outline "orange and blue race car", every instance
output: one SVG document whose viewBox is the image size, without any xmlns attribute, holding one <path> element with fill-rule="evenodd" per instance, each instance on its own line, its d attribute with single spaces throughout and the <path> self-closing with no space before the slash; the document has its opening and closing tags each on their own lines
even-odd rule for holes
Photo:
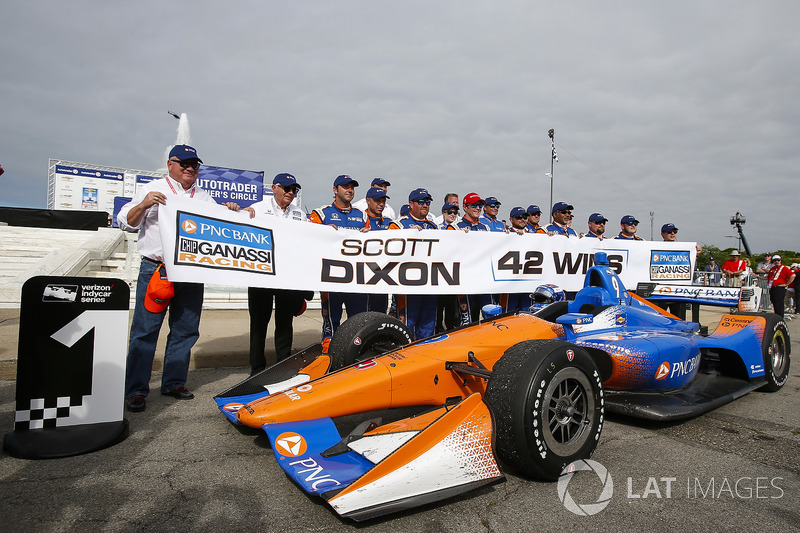
<svg viewBox="0 0 800 533">
<path fill-rule="evenodd" d="M 698 323 L 683 321 L 627 290 L 601 251 L 596 253 L 582 288 L 572 300 L 553 303 L 537 311 L 502 314 L 429 338 L 415 341 L 403 323 L 382 313 L 363 313 L 350 318 L 337 331 L 326 354 L 317 344 L 217 395 L 214 400 L 231 422 L 265 430 L 280 467 L 306 492 L 321 496 L 340 516 L 363 520 L 439 500 L 503 479 L 502 468 L 541 480 L 556 480 L 574 460 L 590 458 L 597 445 L 608 412 L 655 420 L 672 420 L 697 416 L 757 389 L 777 392 L 788 378 L 790 341 L 785 323 L 776 314 L 726 313 L 710 335 Z"/>
</svg>

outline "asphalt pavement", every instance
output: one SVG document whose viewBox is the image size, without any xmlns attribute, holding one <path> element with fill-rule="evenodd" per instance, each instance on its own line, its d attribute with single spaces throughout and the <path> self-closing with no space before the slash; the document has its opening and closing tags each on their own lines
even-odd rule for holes
<svg viewBox="0 0 800 533">
<path fill-rule="evenodd" d="M 613 417 L 607 420 L 593 459 L 609 473 L 605 478 L 591 471 L 577 473 L 559 498 L 558 484 L 537 482 L 507 474 L 505 481 L 442 502 L 360 524 L 341 519 L 319 499 L 308 497 L 285 476 L 277 464 L 261 431 L 234 428 L 218 411 L 211 397 L 247 377 L 247 311 L 205 310 L 188 385 L 197 395 L 193 401 L 181 401 L 155 394 L 149 397 L 146 412 L 125 414 L 130 424 L 130 436 L 119 444 L 90 454 L 55 460 L 24 460 L 0 454 L 0 515 L 6 531 L 323 531 L 360 530 L 381 532 L 590 531 L 652 531 L 797 530 L 800 517 L 800 367 L 793 367 L 787 385 L 777 393 L 755 392 L 706 415 L 677 424 L 647 424 Z M 12 369 L 16 346 L 14 310 L 1 310 L 0 323 L 0 371 Z M 315 310 L 297 320 L 295 348 L 318 341 L 320 329 L 319 311 Z M 13 420 L 15 382 L 4 374 L 0 380 L 0 419 L 10 431 Z M 613 486 L 604 508 L 589 516 L 579 516 L 580 506 L 591 511 L 611 479 Z M 800 319 L 788 323 L 794 349 L 800 339 Z M 150 385 L 157 390 L 160 375 L 156 370 Z M 713 315 L 704 315 L 702 322 L 715 320 Z M 570 497 L 578 506 L 568 510 Z"/>
</svg>

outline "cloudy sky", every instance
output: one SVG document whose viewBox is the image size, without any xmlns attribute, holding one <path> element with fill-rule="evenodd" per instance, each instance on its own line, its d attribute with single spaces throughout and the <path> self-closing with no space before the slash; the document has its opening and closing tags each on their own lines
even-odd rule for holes
<svg viewBox="0 0 800 533">
<path fill-rule="evenodd" d="M 309 210 L 330 201 L 332 179 L 345 172 L 362 182 L 359 198 L 373 176 L 390 179 L 390 204 L 398 208 L 412 188 L 428 187 L 438 210 L 445 191 L 498 196 L 503 219 L 514 205 L 550 205 L 550 128 L 554 129 L 559 162 L 555 164 L 554 199 L 575 205 L 575 228 L 583 231 L 589 214 L 598 211 L 610 219 L 609 232 L 618 232 L 618 218 L 630 212 L 642 221 L 639 233 L 649 239 L 651 211 L 657 240 L 661 224 L 673 221 L 680 229 L 679 238 L 728 247 L 737 245 L 729 220 L 738 210 L 746 216 L 745 234 L 754 252 L 798 248 L 796 207 L 800 198 L 800 67 L 800 3 L 793 1 L 505 1 L 297 1 L 216 2 L 4 2 L 0 5 L 2 68 L 0 75 L 0 162 L 7 172 L 0 178 L 0 206 L 46 207 L 48 158 L 148 170 L 162 167 L 166 147 L 175 141 L 177 123 L 166 110 L 189 114 L 193 143 L 207 164 L 297 175 Z"/>
</svg>

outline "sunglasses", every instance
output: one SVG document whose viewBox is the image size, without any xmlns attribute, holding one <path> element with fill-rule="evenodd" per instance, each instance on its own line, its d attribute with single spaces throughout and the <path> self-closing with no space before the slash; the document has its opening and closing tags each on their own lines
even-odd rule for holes
<svg viewBox="0 0 800 533">
<path fill-rule="evenodd" d="M 637 223 L 624 223 L 624 225 L 634 226 L 634 227 L 638 225 Z"/>
<path fill-rule="evenodd" d="M 199 169 L 200 163 L 198 160 L 183 160 L 185 161 L 177 160 L 169 160 L 180 165 L 183 170 L 190 167 L 195 170 Z"/>
<path fill-rule="evenodd" d="M 445 212 L 445 213 L 451 215 L 457 215 L 458 213 L 458 211 L 452 210 L 450 210 Z"/>
<path fill-rule="evenodd" d="M 277 186 L 286 191 L 295 194 L 297 194 L 299 188 L 295 185 L 289 186 L 290 187 L 285 187 L 279 184 L 277 184 Z"/>
<path fill-rule="evenodd" d="M 595 222 L 590 221 L 590 223 L 596 224 L 599 225 L 605 225 L 606 223 L 605 221 Z"/>
<path fill-rule="evenodd" d="M 492 203 L 494 204 L 488 204 L 485 206 L 492 208 L 499 208 L 500 206 L 500 204 Z"/>
<path fill-rule="evenodd" d="M 525 219 L 528 217 L 525 215 L 520 215 L 511 217 L 513 219 Z"/>
<path fill-rule="evenodd" d="M 428 206 L 431 204 L 431 200 L 420 200 L 418 201 L 413 201 L 416 203 L 421 206 Z"/>
<path fill-rule="evenodd" d="M 677 234 L 678 230 L 671 230 L 664 233 L 671 234 Z"/>
<path fill-rule="evenodd" d="M 467 207 L 474 208 L 479 208 L 484 204 L 478 203 L 468 203 L 464 205 Z"/>
<path fill-rule="evenodd" d="M 562 214 L 571 215 L 572 213 L 572 211 L 570 210 L 559 210 L 556 212 Z"/>
</svg>

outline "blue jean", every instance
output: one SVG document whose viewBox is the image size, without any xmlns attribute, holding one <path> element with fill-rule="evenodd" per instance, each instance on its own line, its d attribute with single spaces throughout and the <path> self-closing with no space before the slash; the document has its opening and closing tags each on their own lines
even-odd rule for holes
<svg viewBox="0 0 800 533">
<path fill-rule="evenodd" d="M 199 337 L 199 325 L 203 301 L 203 284 L 193 283 L 174 283 L 175 294 L 168 306 L 169 316 L 168 321 L 169 329 L 164 358 L 164 367 L 162 375 L 161 392 L 165 393 L 185 384 L 188 376 L 191 349 Z M 147 310 L 144 305 L 144 299 L 150 278 L 158 265 L 143 258 L 140 268 L 136 293 L 135 309 L 130 331 L 128 355 L 126 365 L 125 395 L 126 399 L 138 394 L 147 396 L 149 392 L 149 383 L 160 329 L 167 312 L 153 313 Z"/>
</svg>

